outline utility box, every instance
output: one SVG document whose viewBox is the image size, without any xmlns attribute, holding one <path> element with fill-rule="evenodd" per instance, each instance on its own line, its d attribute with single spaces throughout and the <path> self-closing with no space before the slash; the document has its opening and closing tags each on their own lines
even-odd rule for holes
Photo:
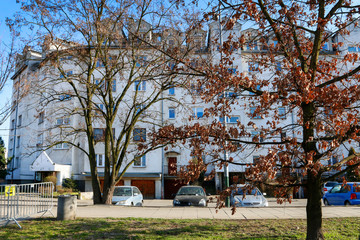
<svg viewBox="0 0 360 240">
<path fill-rule="evenodd" d="M 65 195 L 61 195 L 63 196 L 59 196 L 58 200 L 57 215 L 57 220 L 74 220 L 76 219 L 77 205 L 77 196 Z"/>
</svg>

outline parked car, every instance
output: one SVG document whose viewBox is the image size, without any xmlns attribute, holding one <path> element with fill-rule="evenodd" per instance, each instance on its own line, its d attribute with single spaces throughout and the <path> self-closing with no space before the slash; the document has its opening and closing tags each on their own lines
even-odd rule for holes
<svg viewBox="0 0 360 240">
<path fill-rule="evenodd" d="M 207 199 L 206 194 L 203 188 L 199 186 L 182 186 L 178 191 L 173 201 L 173 206 L 197 206 L 206 207 L 207 205 Z"/>
<path fill-rule="evenodd" d="M 114 193 L 112 199 L 112 203 L 116 205 L 131 206 L 142 206 L 143 202 L 143 196 L 139 189 L 137 187 L 133 186 L 116 186 L 114 190 Z"/>
<path fill-rule="evenodd" d="M 322 194 L 324 194 L 332 189 L 335 185 L 339 184 L 339 183 L 334 181 L 330 181 L 325 183 L 324 184 L 322 191 Z"/>
<path fill-rule="evenodd" d="M 258 188 L 254 187 L 250 190 L 248 189 L 248 185 L 242 184 L 237 184 L 237 189 L 232 191 L 230 198 L 230 203 L 232 206 L 241 207 L 266 207 L 268 206 L 268 202 L 266 198 L 265 199 L 264 194 L 261 193 Z M 244 193 L 245 190 L 245 195 Z"/>
<path fill-rule="evenodd" d="M 323 196 L 323 201 L 325 205 L 359 205 L 360 203 L 360 183 L 357 183 L 349 182 L 345 185 L 341 184 L 337 184 L 329 191 Z"/>
</svg>

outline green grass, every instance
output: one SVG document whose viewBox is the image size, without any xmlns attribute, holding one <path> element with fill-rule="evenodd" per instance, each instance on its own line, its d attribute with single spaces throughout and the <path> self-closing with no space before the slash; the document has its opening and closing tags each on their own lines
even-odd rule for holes
<svg viewBox="0 0 360 240">
<path fill-rule="evenodd" d="M 78 219 L 74 221 L 58 221 L 49 218 L 47 219 L 36 219 L 20 222 L 23 228 L 19 229 L 15 223 L 0 229 L 0 239 L 305 239 L 306 225 L 306 221 L 297 219 L 261 220 L 208 220 L 204 219 L 188 220 L 162 219 L 143 219 L 137 218 L 115 219 L 111 218 L 105 219 Z M 323 228 L 326 239 L 354 239 L 358 240 L 360 235 L 360 218 L 333 218 L 333 219 L 323 219 Z"/>
</svg>

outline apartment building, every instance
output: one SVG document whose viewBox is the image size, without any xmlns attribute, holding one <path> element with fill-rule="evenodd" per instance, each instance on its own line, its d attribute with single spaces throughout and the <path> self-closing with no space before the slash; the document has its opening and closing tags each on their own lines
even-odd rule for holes
<svg viewBox="0 0 360 240">
<path fill-rule="evenodd" d="M 18 60 L 15 74 L 12 78 L 13 82 L 13 100 L 16 104 L 16 109 L 11 116 L 9 147 L 9 155 L 14 157 L 11 168 L 15 170 L 6 179 L 15 183 L 42 181 L 46 176 L 55 175 L 60 186 L 64 178 L 71 178 L 77 181 L 82 191 L 91 191 L 91 178 L 89 162 L 85 153 L 80 148 L 87 149 L 87 143 L 83 134 L 79 133 L 76 137 L 66 138 L 66 131 L 79 128 L 84 123 L 80 114 L 70 114 L 74 109 L 79 108 L 79 104 L 65 84 L 53 84 L 49 79 L 63 78 L 65 74 L 69 77 L 78 75 L 81 69 L 73 57 L 63 57 L 64 73 L 58 71 L 47 64 L 47 56 L 55 49 L 49 46 L 41 52 L 26 48 Z M 119 185 L 137 185 L 147 198 L 170 198 L 181 185 L 176 174 L 192 159 L 189 147 L 179 144 L 175 146 L 153 150 L 137 160 L 128 168 Z M 196 96 L 196 92 L 183 87 L 171 87 L 162 93 L 167 99 L 157 102 L 150 107 L 142 117 L 148 120 L 136 123 L 132 138 L 133 147 L 128 159 L 135 154 L 136 144 L 145 141 L 150 130 L 170 124 L 177 126 L 188 122 L 191 116 L 203 124 L 211 123 L 214 119 L 203 118 L 204 110 L 212 105 L 203 102 Z M 221 38 L 246 34 L 251 37 L 254 29 L 242 30 L 239 23 L 231 30 L 223 30 L 218 23 L 214 21 L 206 30 L 198 29 L 186 34 L 174 29 L 165 29 L 161 32 L 150 32 L 151 25 L 147 23 L 142 24 L 143 38 L 156 44 L 164 42 L 170 46 L 176 45 L 193 50 L 192 55 L 216 63 L 220 58 L 218 47 L 212 40 Z M 255 63 L 250 62 L 250 56 L 267 50 L 261 44 L 253 41 L 251 45 L 233 52 L 235 60 L 230 71 L 256 73 L 258 70 Z M 226 153 L 242 165 L 229 165 L 230 179 L 242 179 L 247 166 L 257 161 L 258 157 L 267 153 L 268 147 L 240 153 Z M 235 126 L 238 121 L 245 123 L 252 121 L 258 126 L 265 126 L 271 115 L 267 118 L 253 116 L 256 106 L 237 105 L 233 108 L 231 117 L 223 118 L 219 117 L 219 121 Z M 95 147 L 97 163 L 100 179 L 104 170 L 104 147 L 101 142 L 105 125 L 99 117 L 93 124 L 95 137 L 99 140 Z M 153 93 L 154 84 L 144 81 L 135 81 L 126 97 L 128 102 L 140 94 L 144 100 Z M 324 45 L 323 54 L 329 57 L 336 57 L 336 53 L 344 54 L 348 51 L 360 51 L 353 42 L 357 38 L 351 35 L 350 40 L 340 49 L 332 49 L 332 41 L 339 40 L 335 38 Z M 208 183 L 208 187 L 214 191 L 223 189 L 224 170 L 214 165 L 207 170 L 207 175 L 214 169 L 216 173 L 214 180 Z M 296 114 L 285 107 L 280 106 L 273 110 L 280 113 L 283 125 L 290 125 L 296 122 Z M 150 61 L 156 55 L 151 48 L 143 49 L 139 58 L 144 62 Z M 113 95 L 119 93 L 124 86 L 120 77 L 115 79 L 111 87 Z M 121 117 L 131 110 L 123 105 L 114 129 L 115 134 L 122 127 Z M 267 70 L 258 75 L 266 76 L 281 68 L 281 62 L 272 69 Z M 94 83 L 101 78 L 101 69 L 103 65 L 99 62 L 99 72 L 94 74 Z M 280 139 L 295 133 L 290 128 L 287 132 L 283 132 L 277 137 Z M 97 107 L 103 111 L 104 106 L 99 97 Z M 276 40 L 269 35 L 268 44 L 276 44 Z M 258 130 L 251 130 L 251 139 L 259 134 Z M 211 156 L 204 156 L 205 161 L 211 161 Z M 53 141 L 62 142 L 52 146 Z M 139 68 L 142 62 L 136 62 Z M 358 29 L 353 33 L 358 36 Z M 39 85 L 40 81 L 48 84 Z M 72 145 L 66 142 L 72 140 Z M 29 87 L 33 91 L 27 91 Z"/>
</svg>

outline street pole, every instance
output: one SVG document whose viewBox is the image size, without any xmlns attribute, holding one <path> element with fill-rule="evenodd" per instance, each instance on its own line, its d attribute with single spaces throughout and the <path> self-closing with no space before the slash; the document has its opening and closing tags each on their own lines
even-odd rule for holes
<svg viewBox="0 0 360 240">
<path fill-rule="evenodd" d="M 228 156 L 226 148 L 227 146 L 227 142 L 225 139 L 224 154 L 224 164 L 225 162 L 224 169 L 224 184 L 226 189 L 229 188 L 229 172 L 228 165 L 227 160 L 228 162 Z M 220 62 L 222 65 L 222 49 L 223 45 L 222 34 L 221 12 L 221 3 L 219 0 L 219 29 L 220 37 L 219 35 L 220 46 L 219 51 L 220 49 Z M 226 207 L 230 207 L 230 200 L 228 195 L 225 200 L 225 205 Z M 227 118 L 225 114 L 224 113 L 223 118 L 225 130 L 227 129 Z M 224 105 L 226 102 L 226 89 L 223 94 Z"/>
</svg>

